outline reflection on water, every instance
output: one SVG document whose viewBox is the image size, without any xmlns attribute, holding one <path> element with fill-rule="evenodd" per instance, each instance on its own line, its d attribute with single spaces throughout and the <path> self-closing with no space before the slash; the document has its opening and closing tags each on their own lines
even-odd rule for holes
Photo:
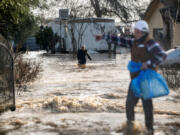
<svg viewBox="0 0 180 135">
<path fill-rule="evenodd" d="M 44 54 L 41 52 L 32 52 L 28 54 L 25 54 L 25 58 L 36 58 L 42 62 L 43 73 L 41 71 L 41 78 L 37 79 L 34 83 L 29 86 L 28 91 L 18 95 L 16 103 L 17 109 L 15 112 L 7 112 L 1 115 L 0 120 L 0 135 L 23 135 L 21 134 L 30 135 L 68 135 L 120 135 L 123 133 L 117 131 L 117 129 L 121 129 L 121 124 L 126 121 L 125 114 L 125 103 L 127 91 L 130 79 L 126 66 L 130 58 L 130 54 L 122 54 L 112 55 L 110 59 L 108 54 L 91 54 L 92 61 L 87 61 L 86 69 L 78 67 L 76 58 L 69 54 Z M 156 116 L 155 125 L 157 131 L 160 135 L 164 135 L 164 131 L 165 129 L 167 134 L 177 135 L 179 133 L 180 109 L 179 101 L 176 102 L 163 100 L 155 100 L 155 111 Z M 144 117 L 141 103 L 139 103 L 136 108 L 137 116 L 138 121 L 143 122 Z"/>
</svg>

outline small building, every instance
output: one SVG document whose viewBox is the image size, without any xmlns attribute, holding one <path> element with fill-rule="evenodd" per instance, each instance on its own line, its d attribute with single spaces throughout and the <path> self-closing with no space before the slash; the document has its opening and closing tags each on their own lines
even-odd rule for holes
<svg viewBox="0 0 180 135">
<path fill-rule="evenodd" d="M 171 30 L 167 30 L 172 28 L 171 27 L 166 25 L 168 25 L 168 24 L 172 25 L 167 21 L 169 21 L 169 20 L 165 18 L 163 19 L 162 15 L 162 11 L 165 10 L 170 11 L 171 17 L 172 18 L 174 17 L 171 16 L 174 16 L 173 13 L 174 11 L 171 10 L 175 10 L 175 12 L 179 12 L 180 12 L 180 11 L 177 7 L 177 9 L 171 5 L 169 4 L 165 5 L 170 1 L 166 0 L 152 0 L 152 1 L 149 6 L 145 14 L 144 19 L 145 20 L 148 22 L 150 29 L 150 33 L 153 38 L 158 41 L 160 41 L 166 39 L 169 37 L 172 37 L 171 41 L 170 46 L 167 47 L 167 49 L 173 48 L 177 46 L 180 46 L 180 40 L 179 36 L 180 34 L 180 23 L 177 21 L 180 14 L 180 13 L 178 13 L 176 17 L 177 17 L 173 24 L 173 20 L 172 20 L 173 26 L 173 28 L 172 33 Z M 177 0 L 172 0 L 173 3 L 173 1 L 175 2 Z M 165 25 L 167 26 L 168 27 L 165 27 Z M 167 11 L 166 13 L 168 13 Z"/>
<path fill-rule="evenodd" d="M 97 51 L 108 50 L 108 46 L 106 41 L 102 40 L 97 42 L 95 39 L 94 35 L 106 33 L 106 34 L 109 33 L 111 34 L 116 32 L 115 22 L 113 19 L 97 18 L 75 18 L 77 19 L 73 19 L 65 20 L 57 22 L 57 20 L 49 23 L 48 26 L 49 26 L 53 29 L 54 33 L 57 33 L 61 38 L 60 42 L 55 46 L 59 46 L 58 45 L 66 51 L 70 52 L 77 51 L 81 46 L 82 45 L 86 45 L 86 48 L 89 50 Z"/>
</svg>

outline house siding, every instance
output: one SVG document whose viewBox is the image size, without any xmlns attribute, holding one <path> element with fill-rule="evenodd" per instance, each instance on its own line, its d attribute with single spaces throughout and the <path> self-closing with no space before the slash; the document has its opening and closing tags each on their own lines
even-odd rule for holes
<svg viewBox="0 0 180 135">
<path fill-rule="evenodd" d="M 154 0 L 149 6 L 146 12 L 144 19 L 148 22 L 150 29 L 150 34 L 153 38 L 153 30 L 156 29 L 164 28 L 162 17 L 159 11 L 162 8 L 164 8 L 164 5 L 158 0 Z M 176 23 L 178 24 L 175 24 L 174 32 L 174 36 L 172 44 L 173 44 L 172 47 L 173 48 L 177 46 L 180 46 L 180 37 L 179 39 L 180 32 L 180 23 Z"/>
<path fill-rule="evenodd" d="M 153 29 L 162 28 L 163 28 L 163 21 L 161 15 L 159 11 L 159 9 L 163 7 L 164 6 L 160 3 L 158 3 L 157 7 L 156 7 L 154 12 L 152 14 L 150 18 L 148 18 L 147 22 L 148 22 L 150 30 L 150 34 L 153 38 Z"/>
<path fill-rule="evenodd" d="M 104 28 L 104 32 L 106 33 L 114 31 L 114 32 L 118 29 L 116 29 L 114 20 L 110 19 L 79 19 L 75 20 L 70 20 L 66 25 L 66 31 L 65 29 L 65 25 L 63 24 L 61 24 L 61 28 L 60 29 L 60 25 L 53 22 L 51 22 L 47 25 L 52 28 L 54 33 L 58 33 L 56 34 L 61 35 L 62 38 L 64 38 L 66 47 L 66 51 L 72 52 L 73 50 L 71 30 L 70 30 L 72 25 L 74 28 L 74 34 L 77 44 L 77 49 L 79 49 L 81 45 L 86 45 L 86 48 L 89 50 L 101 51 L 102 50 L 108 50 L 108 46 L 106 41 L 104 40 L 97 42 L 95 39 L 94 35 L 97 34 L 102 34 L 102 32 L 99 27 L 103 27 Z M 82 36 L 82 42 L 78 44 L 79 34 L 78 34 L 81 29 L 81 27 L 84 32 Z M 112 48 L 114 47 L 113 45 Z M 61 29 L 61 33 L 60 31 Z"/>
<path fill-rule="evenodd" d="M 173 47 L 180 46 L 180 23 L 176 24 L 175 25 L 175 29 L 174 36 Z"/>
</svg>

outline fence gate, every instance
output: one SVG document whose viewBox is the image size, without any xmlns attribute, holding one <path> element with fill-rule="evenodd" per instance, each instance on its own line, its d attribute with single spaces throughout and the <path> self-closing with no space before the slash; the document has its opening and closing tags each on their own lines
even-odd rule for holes
<svg viewBox="0 0 180 135">
<path fill-rule="evenodd" d="M 0 42 L 0 113 L 5 111 L 9 109 L 11 109 L 13 112 L 15 109 L 15 97 L 14 80 L 14 69 L 13 59 L 12 55 L 8 48 L 7 49 L 6 45 Z"/>
</svg>

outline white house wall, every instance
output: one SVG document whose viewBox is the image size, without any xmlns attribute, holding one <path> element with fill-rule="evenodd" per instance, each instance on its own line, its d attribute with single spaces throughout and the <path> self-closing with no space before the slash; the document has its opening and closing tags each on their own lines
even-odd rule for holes
<svg viewBox="0 0 180 135">
<path fill-rule="evenodd" d="M 86 45 L 86 48 L 89 50 L 108 50 L 108 46 L 105 40 L 97 41 L 95 39 L 94 35 L 101 34 L 103 34 L 99 28 L 103 26 L 105 27 L 105 33 L 107 34 L 108 32 L 113 33 L 111 32 L 116 30 L 116 28 L 114 22 L 98 22 L 96 23 L 73 23 L 74 27 L 74 33 L 76 41 L 78 41 L 78 32 L 80 28 L 82 25 L 83 24 L 83 29 L 87 28 L 86 29 L 82 37 L 82 43 L 77 46 L 78 49 L 81 45 Z M 68 51 L 72 51 L 73 49 L 72 43 L 71 38 L 72 40 L 71 33 L 70 29 L 72 24 L 72 23 L 65 26 L 63 23 L 61 26 L 61 34 L 64 39 L 65 37 L 66 46 L 66 50 Z M 50 27 L 52 27 L 53 31 L 60 35 L 60 26 L 59 24 L 51 23 Z M 66 31 L 65 29 L 66 27 Z"/>
</svg>

